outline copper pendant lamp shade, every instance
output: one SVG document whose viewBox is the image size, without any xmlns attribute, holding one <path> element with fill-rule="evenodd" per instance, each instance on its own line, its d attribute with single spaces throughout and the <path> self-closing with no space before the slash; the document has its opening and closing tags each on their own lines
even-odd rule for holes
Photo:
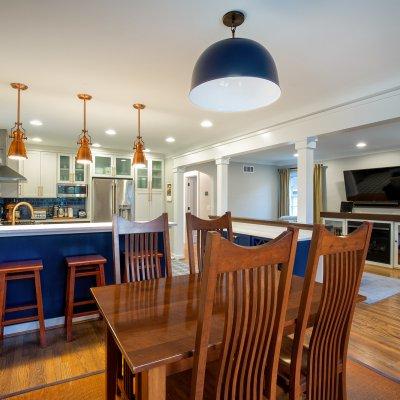
<svg viewBox="0 0 400 400">
<path fill-rule="evenodd" d="M 25 90 L 28 88 L 25 84 L 19 83 L 11 83 L 11 87 L 18 90 L 17 111 L 17 121 L 11 131 L 9 136 L 12 141 L 9 148 L 8 152 L 8 156 L 10 159 L 17 160 L 28 159 L 26 149 L 24 142 L 27 138 L 24 130 L 20 121 L 20 94 L 21 90 Z"/>
<path fill-rule="evenodd" d="M 92 96 L 87 94 L 78 94 L 77 97 L 81 100 L 83 100 L 84 106 L 84 124 L 82 132 L 78 139 L 77 143 L 79 146 L 76 157 L 76 162 L 82 164 L 90 164 L 92 161 L 92 155 L 90 147 L 91 143 L 92 145 L 91 139 L 86 126 L 86 101 L 92 100 Z"/>
<path fill-rule="evenodd" d="M 132 164 L 135 168 L 145 168 L 146 166 L 146 158 L 144 152 L 144 144 L 140 131 L 140 111 L 144 109 L 145 105 L 139 103 L 135 103 L 133 106 L 137 111 L 138 109 L 138 135 L 135 141 L 134 146 L 134 153 L 133 157 Z"/>
</svg>

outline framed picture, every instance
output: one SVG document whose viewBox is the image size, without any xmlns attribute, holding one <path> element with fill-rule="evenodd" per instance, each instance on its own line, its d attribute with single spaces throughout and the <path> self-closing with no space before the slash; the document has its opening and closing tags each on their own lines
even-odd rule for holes
<svg viewBox="0 0 400 400">
<path fill-rule="evenodd" d="M 166 188 L 166 201 L 168 202 L 172 202 L 172 185 L 171 183 L 167 183 Z"/>
</svg>

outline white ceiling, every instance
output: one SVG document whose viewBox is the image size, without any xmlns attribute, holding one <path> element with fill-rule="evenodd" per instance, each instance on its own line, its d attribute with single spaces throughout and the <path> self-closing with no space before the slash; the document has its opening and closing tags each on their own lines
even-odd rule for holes
<svg viewBox="0 0 400 400">
<path fill-rule="evenodd" d="M 394 121 L 342 132 L 319 136 L 314 155 L 315 160 L 319 161 L 323 161 L 385 151 L 400 150 L 400 121 Z M 231 160 L 237 162 L 262 164 L 271 165 L 293 165 L 297 162 L 294 156 L 296 152 L 294 144 L 274 148 L 235 157 Z M 357 148 L 356 144 L 363 141 L 368 146 L 361 148 Z"/>
<path fill-rule="evenodd" d="M 336 1 L 240 0 L 171 0 L 167 1 L 105 0 L 3 0 L 1 4 L 0 49 L 2 60 L 0 67 L 0 128 L 9 128 L 15 121 L 15 94 L 8 82 L 19 81 L 29 85 L 29 90 L 23 94 L 22 117 L 29 136 L 41 136 L 45 145 L 74 146 L 82 125 L 81 104 L 75 95 L 80 91 L 94 95 L 88 106 L 88 125 L 94 141 L 111 148 L 129 149 L 136 131 L 136 117 L 131 105 L 139 100 L 147 105 L 142 117 L 145 145 L 155 151 L 174 154 L 254 130 L 400 84 L 400 53 L 398 40 L 400 36 L 400 0 L 340 0 Z M 229 33 L 219 20 L 230 9 L 241 9 L 248 15 L 244 26 L 239 28 L 236 35 L 256 39 L 268 48 L 277 64 L 283 94 L 278 102 L 269 107 L 255 111 L 234 114 L 214 113 L 202 110 L 192 105 L 187 96 L 193 67 L 200 53 L 213 42 L 228 37 Z M 204 129 L 198 124 L 206 118 L 214 122 L 214 128 Z M 41 127 L 33 127 L 27 122 L 32 119 L 40 119 L 45 124 Z M 119 131 L 116 137 L 108 137 L 104 132 L 108 127 Z M 166 136 L 175 136 L 175 144 L 165 143 Z"/>
</svg>

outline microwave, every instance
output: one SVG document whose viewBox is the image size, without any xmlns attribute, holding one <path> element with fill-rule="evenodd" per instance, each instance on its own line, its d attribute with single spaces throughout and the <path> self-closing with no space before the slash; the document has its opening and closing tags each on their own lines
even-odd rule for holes
<svg viewBox="0 0 400 400">
<path fill-rule="evenodd" d="M 88 185 L 84 184 L 69 184 L 65 183 L 67 184 L 57 184 L 57 197 L 60 198 L 86 198 L 88 194 Z"/>
</svg>

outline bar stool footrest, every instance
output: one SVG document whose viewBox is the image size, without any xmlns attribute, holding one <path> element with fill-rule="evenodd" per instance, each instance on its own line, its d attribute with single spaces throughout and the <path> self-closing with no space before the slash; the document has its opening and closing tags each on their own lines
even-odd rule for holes
<svg viewBox="0 0 400 400">
<path fill-rule="evenodd" d="M 101 313 L 97 310 L 92 310 L 88 311 L 85 311 L 77 313 L 75 313 L 73 314 L 73 318 L 84 316 L 95 315 L 95 314 L 99 314 Z"/>
<path fill-rule="evenodd" d="M 11 307 L 4 309 L 5 313 L 10 313 L 15 312 L 32 309 L 37 309 L 38 307 L 38 305 L 36 304 L 28 304 L 30 305 L 26 305 Z"/>
<path fill-rule="evenodd" d="M 93 300 L 84 300 L 82 301 L 74 302 L 73 305 L 74 307 L 79 306 L 94 304 L 95 304 L 95 301 Z"/>
<path fill-rule="evenodd" d="M 40 318 L 36 315 L 34 316 L 17 318 L 3 321 L 2 324 L 4 326 L 12 325 L 17 324 L 34 321 L 38 321 L 39 319 Z"/>
</svg>

